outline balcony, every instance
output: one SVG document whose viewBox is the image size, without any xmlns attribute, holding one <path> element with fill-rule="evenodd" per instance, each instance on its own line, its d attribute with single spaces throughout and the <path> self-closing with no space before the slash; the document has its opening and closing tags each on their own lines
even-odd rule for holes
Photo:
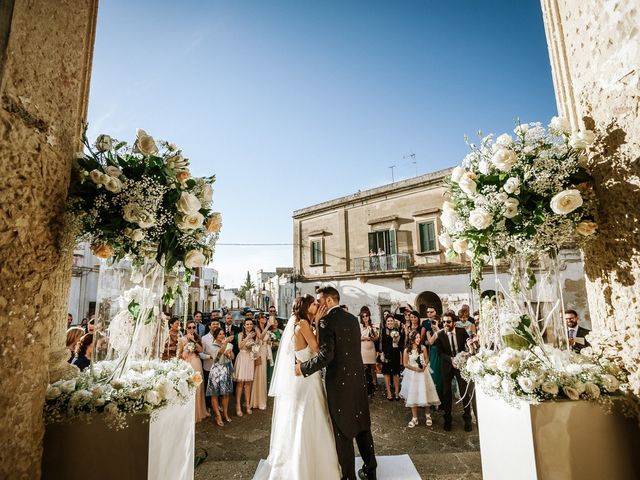
<svg viewBox="0 0 640 480">
<path fill-rule="evenodd" d="M 356 273 L 368 273 L 387 272 L 407 270 L 412 264 L 412 256 L 407 253 L 402 253 L 398 254 L 376 255 L 353 258 L 351 262 L 351 270 Z"/>
</svg>

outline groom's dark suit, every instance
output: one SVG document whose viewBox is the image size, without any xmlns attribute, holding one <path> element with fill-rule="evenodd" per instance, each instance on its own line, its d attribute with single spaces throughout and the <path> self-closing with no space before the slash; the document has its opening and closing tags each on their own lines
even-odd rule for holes
<svg viewBox="0 0 640 480">
<path fill-rule="evenodd" d="M 335 306 L 320 322 L 320 353 L 300 366 L 302 374 L 306 377 L 326 367 L 325 381 L 328 405 L 333 425 L 337 451 L 343 479 L 356 479 L 353 439 L 355 438 L 364 464 L 363 470 L 369 478 L 375 479 L 375 472 L 377 465 L 374 453 L 374 446 L 370 428 L 370 417 L 365 374 L 361 354 L 361 335 L 359 322 L 355 316 Z"/>
</svg>

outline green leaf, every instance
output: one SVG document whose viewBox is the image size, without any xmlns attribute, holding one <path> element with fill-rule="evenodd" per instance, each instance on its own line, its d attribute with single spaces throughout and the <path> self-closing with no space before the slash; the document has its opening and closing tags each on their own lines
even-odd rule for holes
<svg viewBox="0 0 640 480">
<path fill-rule="evenodd" d="M 129 303 L 128 308 L 128 310 L 133 317 L 137 320 L 138 317 L 140 313 L 140 305 L 134 300 L 133 300 Z"/>
<path fill-rule="evenodd" d="M 153 314 L 153 308 L 150 308 L 145 319 L 144 324 L 147 325 L 152 321 L 154 315 Z"/>
</svg>

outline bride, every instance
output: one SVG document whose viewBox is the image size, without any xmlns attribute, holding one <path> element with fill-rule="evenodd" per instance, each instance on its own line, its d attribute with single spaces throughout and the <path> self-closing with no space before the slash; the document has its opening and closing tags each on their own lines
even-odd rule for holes
<svg viewBox="0 0 640 480">
<path fill-rule="evenodd" d="M 273 480 L 280 479 L 303 480 L 329 480 L 341 478 L 339 466 L 323 382 L 319 372 L 306 377 L 296 376 L 294 372 L 295 361 L 304 362 L 314 357 L 319 351 L 318 336 L 313 333 L 310 322 L 315 318 L 317 322 L 326 312 L 326 307 L 319 307 L 312 295 L 306 295 L 297 299 L 293 306 L 293 315 L 289 320 L 282 336 L 269 394 L 274 397 L 274 403 L 269 455 L 266 461 L 260 464 L 254 476 L 254 480 Z"/>
</svg>

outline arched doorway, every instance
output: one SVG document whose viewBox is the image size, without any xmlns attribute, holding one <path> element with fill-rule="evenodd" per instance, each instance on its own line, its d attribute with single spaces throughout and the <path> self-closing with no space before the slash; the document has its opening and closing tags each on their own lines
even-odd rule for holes
<svg viewBox="0 0 640 480">
<path fill-rule="evenodd" d="M 491 299 L 496 296 L 496 294 L 495 290 L 486 290 L 482 292 L 481 291 L 480 298 L 482 300 L 486 298 Z"/>
<path fill-rule="evenodd" d="M 426 318 L 426 314 L 427 306 L 431 306 L 435 307 L 437 314 L 441 316 L 443 309 L 442 302 L 439 296 L 435 293 L 431 291 L 426 291 L 421 293 L 416 297 L 415 306 L 420 313 L 420 318 Z"/>
</svg>

